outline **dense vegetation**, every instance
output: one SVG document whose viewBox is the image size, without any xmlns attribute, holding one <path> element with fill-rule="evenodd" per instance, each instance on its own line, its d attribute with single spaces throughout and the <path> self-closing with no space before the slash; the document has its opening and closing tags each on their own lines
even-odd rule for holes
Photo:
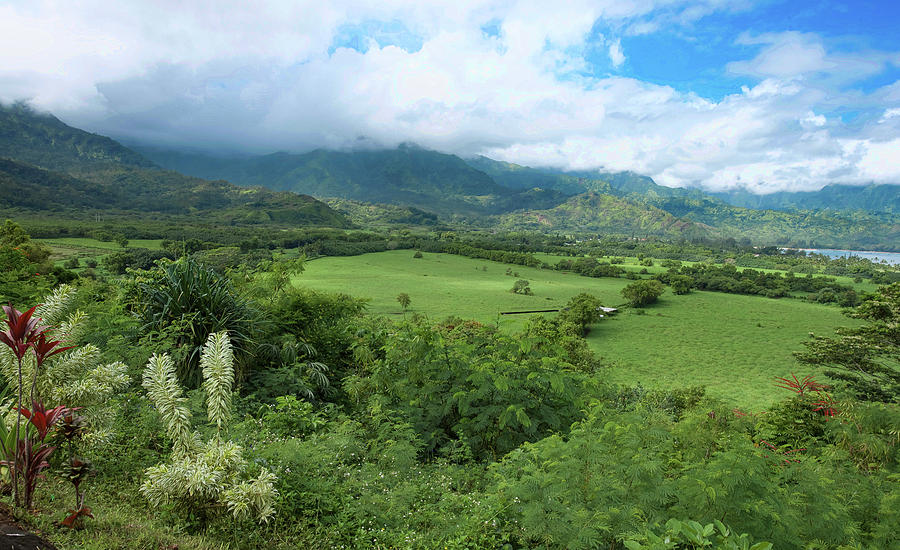
<svg viewBox="0 0 900 550">
<path fill-rule="evenodd" d="M 0 497 L 20 521 L 47 534 L 59 548 L 629 548 L 891 548 L 900 544 L 899 432 L 900 284 L 888 266 L 753 246 L 652 204 L 680 205 L 732 220 L 737 211 L 705 198 L 654 189 L 652 180 L 631 174 L 608 175 L 609 182 L 481 162 L 514 191 L 457 158 L 410 147 L 358 156 L 325 152 L 234 161 L 229 171 L 251 164 L 286 187 L 293 177 L 331 187 L 371 173 L 378 185 L 358 193 L 406 194 L 414 199 L 402 207 L 333 202 L 366 229 L 349 229 L 344 218 L 312 198 L 200 180 L 164 171 L 121 145 L 17 106 L 0 108 L 0 182 L 7 186 L 4 206 L 17 217 L 0 228 L 0 293 L 7 330 L 0 332 Z M 456 224 L 492 211 L 550 212 L 596 224 L 594 234 L 453 231 Z M 748 224 L 803 231 L 847 218 L 785 215 L 747 212 Z M 311 290 L 306 278 L 382 293 L 382 306 L 348 294 Z M 406 288 L 379 288 L 378 271 L 402 256 Z M 686 383 L 677 354 L 695 347 L 691 366 L 705 385 Z M 598 208 L 612 221 L 623 212 L 633 225 L 607 236 Z M 424 210 L 436 197 L 456 209 L 455 217 Z M 840 312 L 828 303 L 849 306 L 847 326 L 829 335 Z M 736 339 L 732 317 L 757 334 Z M 578 185 L 590 186 L 594 194 L 563 197 Z M 645 238 L 648 233 L 677 235 L 675 242 Z M 709 339 L 690 341 L 695 322 Z M 828 239 L 858 228 L 840 223 Z M 517 170 L 532 184 L 512 185 Z"/>
<path fill-rule="evenodd" d="M 416 317 L 395 322 L 364 316 L 359 303 L 346 296 L 318 294 L 282 283 L 300 272 L 300 263 L 277 259 L 251 271 L 232 271 L 229 280 L 187 258 L 129 274 L 120 284 L 82 281 L 79 289 L 60 290 L 43 317 L 65 328 L 65 342 L 78 346 L 49 359 L 38 375 L 38 393 L 46 406 L 83 407 L 78 413 L 93 418 L 71 445 L 79 464 L 92 463 L 96 476 L 80 481 L 88 510 L 75 518 L 84 529 L 56 534 L 59 547 L 102 547 L 123 544 L 117 523 L 132 513 L 141 527 L 128 533 L 129 547 L 232 545 L 236 547 L 456 547 L 651 547 L 665 535 L 688 547 L 707 538 L 721 545 L 770 542 L 779 548 L 851 545 L 886 548 L 896 543 L 898 457 L 896 388 L 881 384 L 881 394 L 787 378 L 782 398 L 764 414 L 706 397 L 702 388 L 655 390 L 610 385 L 582 335 L 595 318 L 596 299 L 577 295 L 559 319 L 534 318 L 514 334 L 462 318 L 436 322 Z M 71 364 L 89 349 L 108 360 L 121 359 L 111 375 L 105 411 L 78 386 Z M 867 298 L 857 311 L 868 323 L 865 333 L 882 344 L 894 341 L 878 324 L 896 325 L 900 288 L 895 285 Z M 33 488 L 46 523 L 65 516 L 49 499 L 65 489 L 56 473 Z M 15 389 L 15 361 L 3 350 L 5 382 Z M 49 472 L 74 471 L 75 461 L 48 462 Z M 103 379 L 88 372 L 85 390 Z M 159 513 L 147 518 L 145 497 Z M 138 304 L 144 320 L 126 314 Z"/>
</svg>

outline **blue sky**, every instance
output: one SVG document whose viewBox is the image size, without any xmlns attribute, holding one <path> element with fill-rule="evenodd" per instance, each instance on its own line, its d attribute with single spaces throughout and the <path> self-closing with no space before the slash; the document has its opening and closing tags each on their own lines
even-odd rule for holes
<svg viewBox="0 0 900 550">
<path fill-rule="evenodd" d="M 719 100 L 726 95 L 740 92 L 741 86 L 750 85 L 759 80 L 730 73 L 725 68 L 730 61 L 753 58 L 759 48 L 752 45 L 737 44 L 736 38 L 744 33 L 755 35 L 788 31 L 817 34 L 831 51 L 853 52 L 871 50 L 900 51 L 900 36 L 897 26 L 900 21 L 900 2 L 876 2 L 872 1 L 840 2 L 779 1 L 771 0 L 742 11 L 713 13 L 688 28 L 664 27 L 652 33 L 631 35 L 626 30 L 622 39 L 622 48 L 628 52 L 628 61 L 616 71 L 604 52 L 593 51 L 589 58 L 596 74 L 613 71 L 619 74 L 672 87 L 684 92 L 693 92 L 708 99 Z M 900 68 L 887 66 L 884 71 L 868 79 L 848 84 L 869 92 L 900 79 Z M 601 24 L 597 30 L 601 33 L 614 33 L 618 30 Z"/>
<path fill-rule="evenodd" d="M 830 183 L 900 183 L 900 60 L 900 3 L 887 1 L 673 0 L 467 0 L 450 4 L 443 0 L 264 1 L 251 4 L 239 0 L 187 3 L 165 0 L 112 3 L 100 0 L 0 2 L 0 101 L 26 100 L 79 127 L 133 142 L 224 152 L 304 151 L 317 147 L 391 146 L 408 141 L 459 155 L 482 154 L 521 164 L 583 170 L 634 170 L 667 185 L 769 192 L 782 189 L 814 189 Z"/>
</svg>

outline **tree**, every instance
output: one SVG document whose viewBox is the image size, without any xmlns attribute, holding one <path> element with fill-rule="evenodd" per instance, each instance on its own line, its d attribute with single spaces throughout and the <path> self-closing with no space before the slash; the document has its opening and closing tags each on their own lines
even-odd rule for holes
<svg viewBox="0 0 900 550">
<path fill-rule="evenodd" d="M 404 311 L 407 310 L 411 302 L 410 296 L 406 293 L 399 293 L 396 299 L 400 304 Z"/>
<path fill-rule="evenodd" d="M 533 294 L 530 288 L 530 284 L 528 280 L 518 279 L 514 284 L 511 290 L 511 292 L 518 294 L 529 295 Z"/>
<path fill-rule="evenodd" d="M 693 280 L 690 276 L 684 275 L 672 275 L 668 277 L 668 283 L 671 288 L 673 293 L 677 295 L 689 294 L 694 284 Z"/>
<path fill-rule="evenodd" d="M 588 326 L 599 320 L 603 315 L 602 304 L 597 297 L 586 293 L 581 293 L 571 298 L 559 315 L 560 320 L 571 322 L 579 328 L 584 335 Z"/>
<path fill-rule="evenodd" d="M 624 297 L 629 300 L 633 307 L 642 307 L 654 303 L 665 291 L 664 286 L 658 280 L 640 280 L 626 286 L 621 292 Z"/>
<path fill-rule="evenodd" d="M 867 321 L 865 325 L 855 328 L 840 328 L 836 330 L 837 338 L 818 337 L 811 334 L 811 340 L 804 343 L 808 351 L 796 353 L 796 357 L 803 363 L 828 367 L 835 370 L 826 370 L 827 375 L 845 382 L 861 399 L 886 402 L 900 402 L 900 371 L 896 368 L 900 360 L 900 282 L 880 288 L 857 307 L 846 314 L 850 317 Z"/>
<path fill-rule="evenodd" d="M 129 241 L 125 235 L 121 234 L 117 234 L 115 237 L 115 241 L 121 248 L 125 248 L 129 245 Z"/>
</svg>

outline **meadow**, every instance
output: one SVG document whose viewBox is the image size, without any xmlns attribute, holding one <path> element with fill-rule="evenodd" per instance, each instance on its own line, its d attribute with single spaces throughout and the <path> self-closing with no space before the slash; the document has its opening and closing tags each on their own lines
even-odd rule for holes
<svg viewBox="0 0 900 550">
<path fill-rule="evenodd" d="M 643 310 L 627 309 L 592 326 L 587 339 L 592 349 L 610 365 L 609 380 L 617 383 L 657 388 L 704 384 L 710 395 L 727 399 L 743 407 L 761 408 L 784 397 L 784 391 L 774 387 L 774 378 L 796 372 L 799 376 L 811 373 L 808 367 L 801 367 L 792 356 L 810 332 L 829 336 L 835 327 L 854 324 L 836 307 L 795 300 L 696 291 L 679 297 L 667 291 L 657 304 Z M 329 292 L 340 292 L 369 299 L 369 312 L 378 315 L 403 315 L 396 295 L 407 292 L 412 302 L 407 314 L 419 313 L 437 320 L 452 315 L 500 325 L 505 331 L 519 329 L 528 315 L 500 315 L 499 312 L 560 308 L 573 296 L 583 291 L 597 296 L 605 305 L 616 306 L 625 302 L 619 291 L 630 282 L 626 279 L 582 277 L 578 275 L 441 254 L 424 253 L 421 259 L 413 258 L 412 251 L 402 250 L 356 256 L 321 258 L 307 263 L 306 271 L 293 281 L 298 285 Z M 533 296 L 523 296 L 509 292 L 518 278 L 529 280 Z M 519 274 L 519 278 L 505 275 L 508 268 Z"/>
</svg>

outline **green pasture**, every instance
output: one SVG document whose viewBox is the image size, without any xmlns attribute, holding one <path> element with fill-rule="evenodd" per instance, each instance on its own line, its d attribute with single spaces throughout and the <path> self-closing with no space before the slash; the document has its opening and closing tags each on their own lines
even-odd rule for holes
<svg viewBox="0 0 900 550">
<path fill-rule="evenodd" d="M 743 406 L 760 407 L 784 397 L 788 392 L 773 387 L 775 376 L 815 374 L 810 368 L 799 364 L 793 359 L 792 352 L 803 349 L 801 344 L 811 332 L 821 335 L 830 335 L 835 327 L 852 325 L 854 321 L 842 315 L 838 308 L 803 301 L 696 291 L 687 295 L 677 296 L 667 293 L 641 316 L 633 308 L 593 326 L 587 339 L 595 353 L 613 365 L 608 374 L 610 381 L 626 384 L 640 383 L 647 387 L 660 388 L 699 384 L 707 385 L 708 394 L 736 401 Z"/>
<path fill-rule="evenodd" d="M 345 293 L 370 299 L 369 312 L 381 315 L 398 315 L 404 313 L 395 296 L 406 292 L 412 300 L 408 313 L 419 313 L 438 320 L 452 315 L 492 323 L 511 328 L 520 326 L 526 315 L 498 315 L 501 312 L 560 308 L 573 296 L 581 292 L 590 292 L 608 304 L 615 305 L 623 301 L 620 291 L 628 281 L 624 279 L 593 279 L 546 270 L 473 259 L 447 254 L 424 253 L 421 259 L 413 258 L 414 251 L 402 250 L 348 257 L 327 257 L 308 262 L 304 273 L 295 279 L 296 284 L 319 290 Z M 510 293 L 511 288 L 517 279 L 528 279 L 534 295 L 528 296 Z M 516 277 L 504 274 L 508 268 L 520 276 Z"/>
<path fill-rule="evenodd" d="M 680 297 L 667 292 L 656 305 L 644 309 L 645 315 L 630 308 L 593 326 L 587 338 L 591 348 L 611 366 L 604 374 L 612 382 L 658 388 L 705 384 L 710 395 L 728 399 L 742 406 L 758 408 L 784 397 L 785 391 L 773 386 L 774 378 L 796 372 L 798 376 L 812 372 L 794 361 L 792 352 L 800 350 L 810 331 L 827 336 L 837 326 L 853 324 L 838 308 L 791 299 L 775 299 L 699 291 Z M 294 279 L 298 285 L 329 292 L 340 292 L 370 299 L 369 310 L 372 314 L 403 315 L 395 296 L 404 291 L 412 299 L 409 311 L 440 319 L 453 315 L 493 323 L 511 331 L 521 326 L 527 315 L 498 315 L 499 312 L 558 308 L 579 291 L 596 295 L 606 304 L 615 306 L 624 302 L 619 290 L 631 281 L 624 279 L 594 278 L 442 254 L 424 253 L 423 259 L 413 259 L 413 251 L 403 250 L 349 257 L 330 257 L 308 262 L 306 272 Z M 508 267 L 530 282 L 534 296 L 515 295 L 509 292 L 516 278 L 504 275 Z"/>
<path fill-rule="evenodd" d="M 112 251 L 123 250 L 115 241 L 102 241 L 90 238 L 81 238 L 71 237 L 69 238 L 33 239 L 36 241 L 41 242 L 53 248 L 88 249 L 97 249 L 107 251 Z M 128 244 L 129 248 L 161 249 L 162 239 L 129 239 Z"/>
</svg>

